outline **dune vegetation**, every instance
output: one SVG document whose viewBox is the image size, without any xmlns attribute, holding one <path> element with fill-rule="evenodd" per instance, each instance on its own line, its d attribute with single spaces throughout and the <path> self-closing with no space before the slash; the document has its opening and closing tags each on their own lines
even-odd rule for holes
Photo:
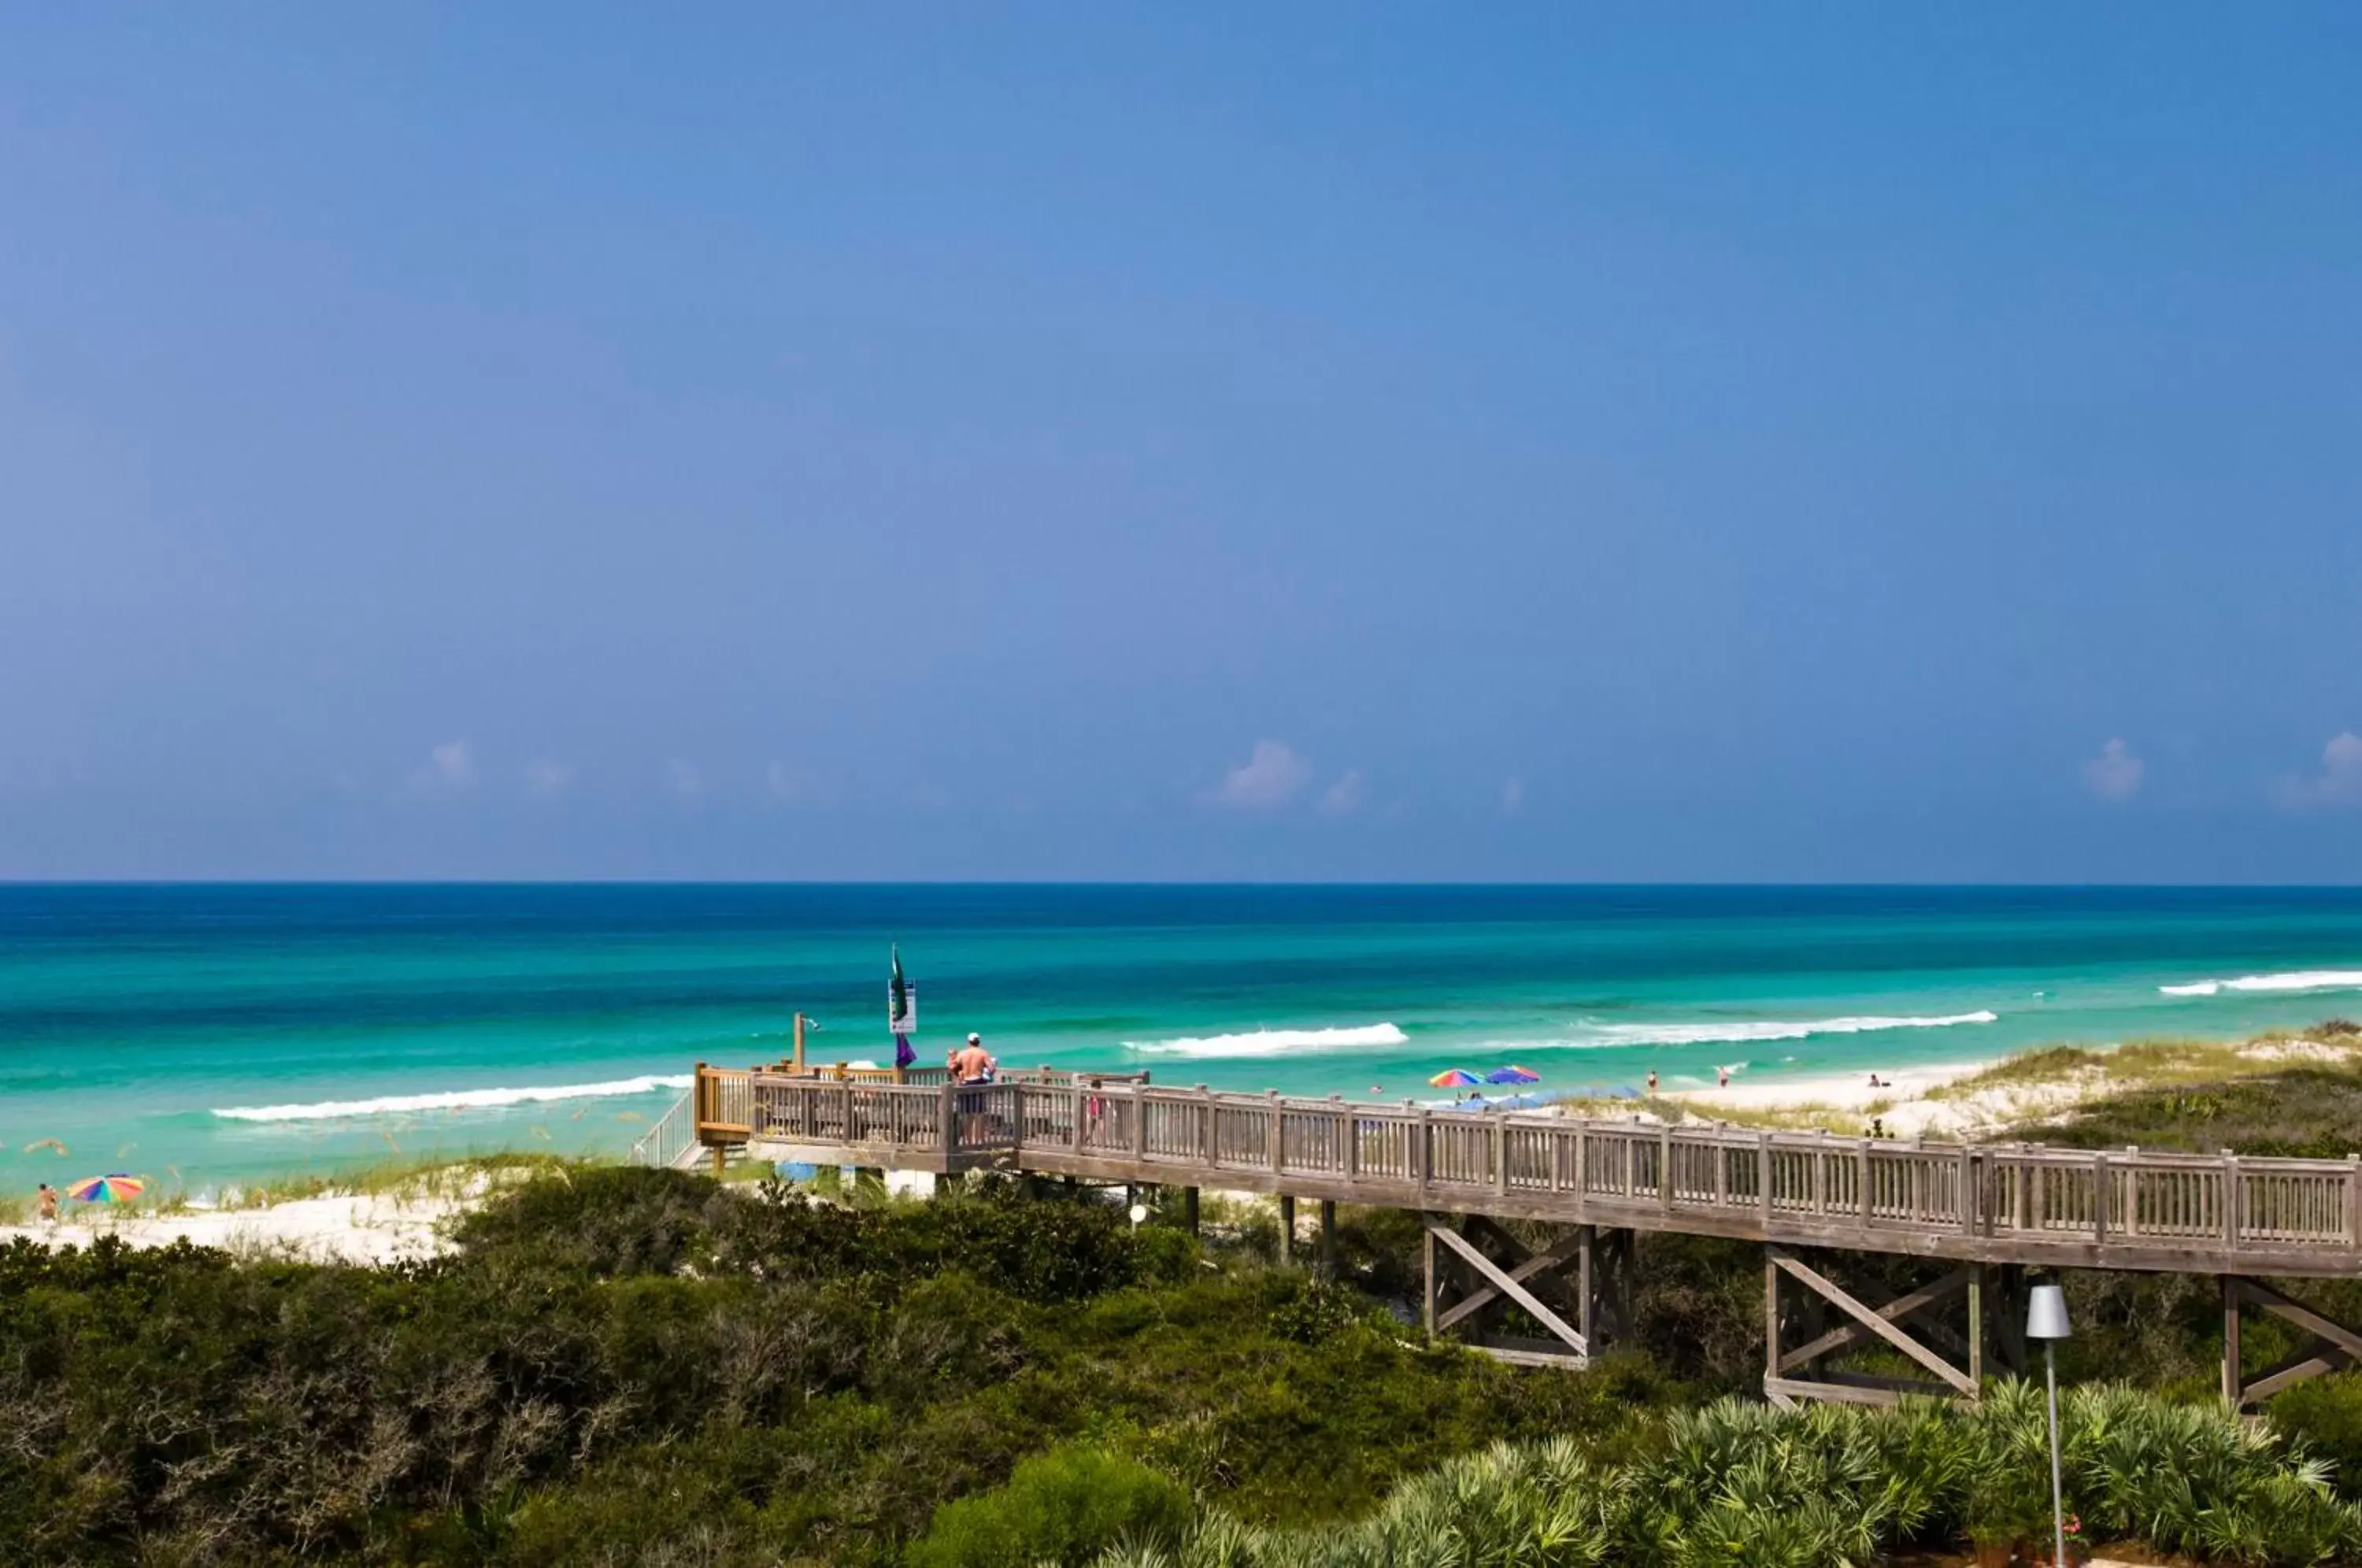
<svg viewBox="0 0 2362 1568">
<path fill-rule="evenodd" d="M 1660 1236 L 1644 1242 L 1634 1339 L 1591 1372 L 1517 1371 L 1421 1335 L 1409 1319 L 1418 1230 L 1407 1215 L 1346 1211 L 1333 1282 L 1278 1264 L 1269 1206 L 1209 1200 L 1203 1240 L 1072 1193 L 988 1181 L 928 1204 L 655 1171 L 543 1163 L 500 1173 L 436 1259 L 370 1269 L 176 1247 L 0 1248 L 0 1551 L 10 1564 L 1064 1564 L 1106 1568 L 1413 1563 L 1865 1563 L 1902 1546 L 1950 1550 L 2036 1533 L 2047 1499 L 2032 1393 L 1997 1383 L 1981 1408 L 1774 1413 L 1748 1397 L 1760 1373 L 1760 1258 L 1741 1243 Z M 2211 1280 L 2081 1273 L 2066 1279 L 2079 1332 L 2068 1345 L 2070 1505 L 2097 1540 L 2140 1540 L 2196 1561 L 2258 1564 L 2362 1560 L 2362 1376 L 2341 1374 L 2296 1386 L 2253 1424 L 2225 1416 L 2213 1397 L 2221 1319 Z M 2362 1077 L 2334 1062 L 2296 1061 L 2270 1077 L 2158 1085 L 2089 1108 L 2049 1136 L 2193 1146 L 2352 1146 L 2362 1120 Z M 1934 1264 L 1858 1255 L 1827 1261 L 1866 1289 L 1908 1289 Z M 2314 1281 L 2291 1287 L 2346 1321 L 2362 1320 L 2362 1283 Z M 2296 1348 L 2271 1321 L 2250 1321 L 2251 1365 Z"/>
</svg>

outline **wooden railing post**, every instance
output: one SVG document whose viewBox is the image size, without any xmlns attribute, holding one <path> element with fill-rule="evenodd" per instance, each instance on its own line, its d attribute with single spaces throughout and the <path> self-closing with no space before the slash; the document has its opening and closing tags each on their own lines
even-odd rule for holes
<svg viewBox="0 0 2362 1568">
<path fill-rule="evenodd" d="M 1492 1124 L 1488 1143 L 1492 1162 L 1492 1184 L 1496 1193 L 1506 1193 L 1507 1186 L 1507 1123 L 1498 1107 L 1493 1107 L 1490 1120 Z"/>
<path fill-rule="evenodd" d="M 2095 1153 L 2093 1156 L 2093 1238 L 2095 1245 L 2106 1242 L 2109 1225 L 2109 1174 L 2108 1156 L 2103 1153 Z"/>
<path fill-rule="evenodd" d="M 1412 1145 L 1408 1152 L 1413 1175 L 1422 1199 L 1426 1198 L 1431 1181 L 1431 1110 L 1421 1106 L 1418 1110 L 1418 1118 L 1411 1129 Z M 1412 1102 L 1406 1101 L 1407 1108 Z"/>
<path fill-rule="evenodd" d="M 1134 1125 L 1132 1131 L 1132 1153 L 1134 1165 L 1144 1165 L 1146 1161 L 1148 1103 L 1144 1086 L 1134 1085 L 1132 1091 Z"/>
<path fill-rule="evenodd" d="M 945 1081 L 939 1091 L 939 1117 L 938 1138 L 947 1166 L 957 1147 L 957 1088 L 947 1074 Z"/>
<path fill-rule="evenodd" d="M 1267 1128 L 1268 1163 L 1275 1179 L 1284 1171 L 1284 1143 L 1283 1116 L 1279 1093 L 1276 1089 L 1268 1091 L 1268 1124 Z"/>
<path fill-rule="evenodd" d="M 1978 1226 L 1978 1214 L 1981 1207 L 1975 1187 L 1975 1158 L 1970 1148 L 1964 1144 L 1959 1154 L 1959 1168 L 1956 1196 L 1962 1231 L 1968 1235 L 1975 1235 Z"/>
<path fill-rule="evenodd" d="M 1202 1162 L 1209 1168 L 1217 1167 L 1220 1163 L 1219 1129 L 1218 1123 L 1219 1110 L 1211 1091 L 1205 1084 L 1199 1084 L 1196 1088 L 1201 1100 L 1202 1125 L 1201 1130 Z"/>
<path fill-rule="evenodd" d="M 2128 1145 L 2125 1150 L 2126 1160 L 2122 1168 L 2125 1177 L 2126 1187 L 2124 1205 L 2118 1216 L 2121 1230 L 2127 1237 L 2139 1234 L 2139 1203 L 2141 1177 L 2137 1146 Z"/>
<path fill-rule="evenodd" d="M 1768 1240 L 1773 1208 L 1772 1198 L 1772 1157 L 1768 1133 L 1760 1131 L 1755 1137 L 1759 1174 L 1759 1202 L 1761 1225 Z"/>
<path fill-rule="evenodd" d="M 2348 1154 L 2345 1186 L 2346 1204 L 2347 1234 L 2350 1243 L 2362 1250 L 2362 1154 Z"/>
<path fill-rule="evenodd" d="M 2226 1149 L 2223 1155 L 2223 1165 L 2220 1222 L 2222 1242 L 2225 1251 L 2235 1250 L 2238 1242 L 2240 1209 L 2240 1178 L 2238 1156 Z"/>
<path fill-rule="evenodd" d="M 1659 1138 L 1659 1165 L 1657 1175 L 1661 1209 L 1669 1213 L 1673 1206 L 1673 1185 L 1672 1168 L 1672 1135 L 1670 1124 L 1661 1124 Z"/>
</svg>

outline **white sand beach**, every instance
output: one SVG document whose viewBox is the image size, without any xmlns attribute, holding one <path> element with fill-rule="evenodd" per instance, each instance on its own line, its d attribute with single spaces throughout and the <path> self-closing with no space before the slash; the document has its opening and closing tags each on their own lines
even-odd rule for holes
<svg viewBox="0 0 2362 1568">
<path fill-rule="evenodd" d="M 2158 1059 L 2152 1047 L 2117 1055 L 2118 1048 L 2098 1050 L 2084 1061 L 2042 1076 L 1970 1082 L 2004 1065 L 2003 1061 L 1976 1061 L 1882 1071 L 1873 1088 L 1869 1073 L 1736 1080 L 1727 1087 L 1668 1091 L 1657 1097 L 1701 1116 L 1727 1113 L 1740 1121 L 1779 1117 L 1851 1132 L 1876 1117 L 1884 1132 L 1898 1137 L 1972 1138 L 1997 1136 L 2014 1126 L 2056 1119 L 2100 1095 L 2165 1082 L 2268 1072 L 2300 1063 L 2350 1064 L 2362 1056 L 2362 1048 L 2316 1040 L 2266 1038 L 2242 1043 L 2182 1047 L 2193 1059 L 2184 1066 Z"/>
<path fill-rule="evenodd" d="M 0 1243 L 18 1237 L 51 1246 L 83 1246 L 109 1234 L 134 1247 L 160 1247 L 180 1240 L 244 1253 L 373 1264 L 432 1256 L 447 1248 L 440 1223 L 481 1196 L 477 1192 L 453 1195 L 335 1195 L 291 1199 L 262 1207 L 220 1209 L 193 1206 L 160 1213 L 67 1204 L 56 1225 L 35 1221 L 0 1227 Z"/>
<path fill-rule="evenodd" d="M 2079 1092 L 2070 1085 L 1989 1088 L 1952 1098 L 1930 1098 L 1934 1092 L 1990 1069 L 1994 1062 L 1974 1061 L 1881 1072 L 1878 1088 L 1871 1085 L 1868 1072 L 1836 1077 L 1767 1077 L 1758 1080 L 1738 1079 L 1726 1088 L 1670 1091 L 1659 1097 L 1708 1117 L 1718 1111 L 1763 1113 L 1818 1110 L 1852 1113 L 1865 1121 L 1875 1115 L 1888 1131 L 1904 1137 L 1960 1132 L 1995 1126 L 2072 1103 Z"/>
</svg>

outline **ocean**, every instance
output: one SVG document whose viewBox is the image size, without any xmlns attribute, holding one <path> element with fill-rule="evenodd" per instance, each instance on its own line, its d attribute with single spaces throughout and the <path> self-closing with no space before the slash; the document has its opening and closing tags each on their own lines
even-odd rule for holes
<svg viewBox="0 0 2362 1568">
<path fill-rule="evenodd" d="M 200 1196 L 229 1184 L 397 1159 L 514 1148 L 620 1153 L 677 1099 L 695 1061 L 742 1066 L 784 1055 L 795 1010 L 816 1017 L 815 1061 L 891 1062 L 884 1001 L 891 943 L 919 993 L 919 1051 L 929 1063 L 972 1028 L 1009 1064 L 1149 1068 L 1160 1083 L 1428 1099 L 1436 1072 L 1523 1065 L 1551 1092 L 1628 1089 L 1653 1067 L 1669 1088 L 1705 1083 L 1724 1066 L 1751 1081 L 1983 1059 L 2048 1043 L 2242 1034 L 2362 1010 L 2362 891 L 2346 889 L 811 885 L 0 885 L 0 1189 L 124 1169 Z"/>
</svg>

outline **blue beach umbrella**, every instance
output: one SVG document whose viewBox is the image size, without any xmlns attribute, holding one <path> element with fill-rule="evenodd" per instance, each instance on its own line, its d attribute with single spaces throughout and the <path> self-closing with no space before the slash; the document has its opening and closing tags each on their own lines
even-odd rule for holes
<svg viewBox="0 0 2362 1568">
<path fill-rule="evenodd" d="M 1485 1081 L 1491 1085 L 1529 1084 L 1540 1082 L 1540 1075 L 1515 1065 L 1497 1068 L 1487 1074 Z"/>
</svg>

